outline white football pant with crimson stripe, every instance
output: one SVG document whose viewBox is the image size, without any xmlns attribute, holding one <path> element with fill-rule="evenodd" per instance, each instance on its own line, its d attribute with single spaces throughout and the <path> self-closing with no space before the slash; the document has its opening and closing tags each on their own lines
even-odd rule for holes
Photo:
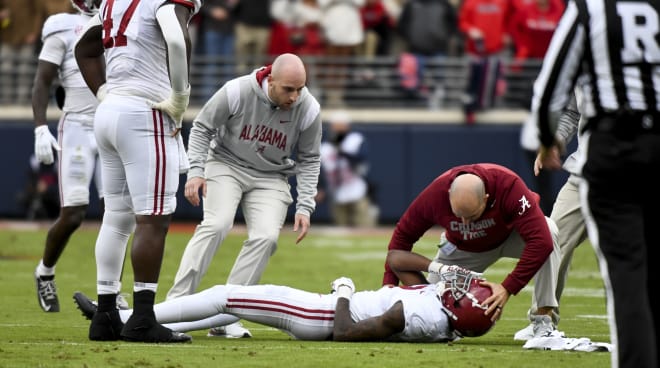
<svg viewBox="0 0 660 368">
<path fill-rule="evenodd" d="M 159 111 L 150 108 L 145 98 L 110 95 L 98 106 L 94 124 L 94 129 L 101 159 L 106 210 L 124 212 L 128 211 L 137 215 L 165 215 L 173 213 L 176 207 L 176 193 L 179 182 L 179 156 L 176 138 L 172 136 L 175 125 L 169 116 Z"/>
<path fill-rule="evenodd" d="M 198 293 L 168 300 L 153 306 L 157 321 L 176 331 L 187 331 L 204 329 L 228 324 L 243 319 L 279 329 L 296 339 L 317 341 L 330 339 L 333 331 L 337 295 L 312 293 L 285 286 L 271 285 L 253 285 L 249 286 L 231 285 L 217 285 Z M 123 309 L 120 313 L 123 320 L 127 319 L 133 311 Z"/>
<path fill-rule="evenodd" d="M 102 169 L 102 178 L 105 203 L 105 211 L 95 250 L 97 265 L 97 291 L 100 295 L 120 292 L 120 279 L 128 238 L 135 228 L 135 215 L 168 215 L 174 212 L 176 205 L 176 193 L 179 181 L 179 155 L 177 141 L 172 135 L 175 125 L 169 116 L 151 108 L 145 99 L 137 97 L 120 96 L 109 94 L 97 108 L 94 124 L 94 128 Z"/>
</svg>

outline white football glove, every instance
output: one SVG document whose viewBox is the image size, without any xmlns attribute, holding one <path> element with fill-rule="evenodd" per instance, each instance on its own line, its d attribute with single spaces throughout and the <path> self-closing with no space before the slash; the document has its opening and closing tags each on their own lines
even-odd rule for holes
<svg viewBox="0 0 660 368">
<path fill-rule="evenodd" d="M 343 298 L 350 299 L 355 291 L 355 287 L 353 281 L 349 278 L 345 277 L 341 277 L 331 282 L 332 292 L 336 293 L 339 298 Z"/>
<path fill-rule="evenodd" d="M 149 103 L 152 108 L 159 110 L 169 115 L 174 120 L 177 129 L 181 128 L 183 115 L 187 108 L 189 103 L 190 91 L 191 90 L 190 85 L 184 90 L 179 92 L 172 90 L 169 98 L 160 102 L 149 101 Z"/>
<path fill-rule="evenodd" d="M 439 275 L 441 281 L 447 281 L 447 275 L 455 275 L 455 274 L 468 276 L 469 274 L 474 278 L 483 279 L 483 273 L 481 273 L 469 270 L 469 269 L 454 265 L 445 265 L 439 262 L 432 261 L 428 268 L 428 273 L 435 273 Z"/>
<path fill-rule="evenodd" d="M 47 164 L 52 164 L 54 161 L 53 149 L 60 151 L 61 149 L 55 137 L 51 133 L 47 125 L 41 125 L 35 128 L 35 155 L 38 160 L 42 163 Z"/>
</svg>

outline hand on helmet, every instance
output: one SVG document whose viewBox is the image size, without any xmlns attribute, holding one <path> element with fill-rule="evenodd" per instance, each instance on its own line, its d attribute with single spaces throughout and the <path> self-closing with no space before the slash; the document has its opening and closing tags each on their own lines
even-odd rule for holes
<svg viewBox="0 0 660 368">
<path fill-rule="evenodd" d="M 331 285 L 332 289 L 332 293 L 336 293 L 339 298 L 345 298 L 350 299 L 355 291 L 355 287 L 353 282 L 350 278 L 344 277 L 340 277 L 332 282 Z"/>
<path fill-rule="evenodd" d="M 176 91 L 172 90 L 170 97 L 160 102 L 149 101 L 149 103 L 152 108 L 159 110 L 169 115 L 174 120 L 177 129 L 181 129 L 182 123 L 183 115 L 187 108 L 189 103 L 190 91 L 190 85 L 188 88 L 183 91 Z"/>
<path fill-rule="evenodd" d="M 41 125 L 35 128 L 35 155 L 38 160 L 42 163 L 47 164 L 52 164 L 54 161 L 53 149 L 60 151 L 61 149 L 55 137 L 51 133 L 47 125 Z"/>
</svg>

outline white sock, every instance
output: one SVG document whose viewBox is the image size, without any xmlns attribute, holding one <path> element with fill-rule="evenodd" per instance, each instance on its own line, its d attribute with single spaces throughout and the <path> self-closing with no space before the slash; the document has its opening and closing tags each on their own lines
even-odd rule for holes
<svg viewBox="0 0 660 368">
<path fill-rule="evenodd" d="M 55 274 L 55 266 L 51 267 L 47 267 L 43 264 L 43 260 L 40 260 L 40 261 L 36 269 L 36 271 L 37 275 L 42 276 L 54 276 Z"/>
</svg>

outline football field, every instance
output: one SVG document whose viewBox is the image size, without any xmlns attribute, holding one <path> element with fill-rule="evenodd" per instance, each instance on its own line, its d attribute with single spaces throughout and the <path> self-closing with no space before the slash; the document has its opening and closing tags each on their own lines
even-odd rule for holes
<svg viewBox="0 0 660 368">
<path fill-rule="evenodd" d="M 447 344 L 305 342 L 293 340 L 283 332 L 253 323 L 243 322 L 254 336 L 248 339 L 225 339 L 206 337 L 207 331 L 192 331 L 193 341 L 188 344 L 152 344 L 117 342 L 91 342 L 87 337 L 89 324 L 75 307 L 72 296 L 75 291 L 82 291 L 91 297 L 96 297 L 94 249 L 98 223 L 87 223 L 73 235 L 57 266 L 56 275 L 61 313 L 44 313 L 37 303 L 33 273 L 42 253 L 48 224 L 6 223 L 0 227 L 0 367 L 134 367 L 138 368 L 219 367 L 276 367 L 287 368 L 310 367 L 392 367 L 401 368 L 424 367 L 547 367 L 610 367 L 610 353 L 525 350 L 522 342 L 513 340 L 514 333 L 528 324 L 526 313 L 531 300 L 531 285 L 509 300 L 502 317 L 489 333 L 479 338 L 467 338 Z M 380 288 L 391 227 L 361 232 L 313 225 L 306 239 L 296 246 L 292 224 L 285 224 L 277 251 L 271 260 L 260 283 L 286 285 L 313 292 L 328 293 L 333 280 L 340 276 L 352 277 L 358 291 Z M 586 242 L 576 250 L 561 306 L 561 321 L 558 327 L 569 337 L 586 337 L 596 342 L 609 342 L 604 291 L 593 249 Z M 192 224 L 172 226 L 168 237 L 156 301 L 162 301 L 173 281 L 182 252 L 192 233 Z M 219 250 L 199 290 L 224 282 L 245 237 L 243 228 L 236 227 Z M 488 280 L 500 282 L 513 268 L 516 260 L 504 259 L 492 266 L 484 275 Z M 414 251 L 429 256 L 434 256 L 440 229 L 433 229 L 415 246 Z M 131 304 L 132 272 L 129 256 L 125 266 L 123 288 Z"/>
</svg>

